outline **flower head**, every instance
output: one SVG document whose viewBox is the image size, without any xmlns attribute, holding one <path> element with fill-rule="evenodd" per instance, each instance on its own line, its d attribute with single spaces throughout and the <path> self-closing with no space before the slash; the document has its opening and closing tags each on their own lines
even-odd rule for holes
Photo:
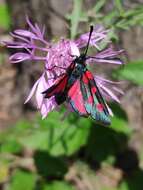
<svg viewBox="0 0 143 190">
<path fill-rule="evenodd" d="M 34 84 L 28 97 L 25 102 L 26 104 L 35 93 L 36 100 L 37 104 L 37 108 L 41 111 L 43 118 L 47 116 L 48 112 L 49 112 L 58 106 L 55 100 L 54 96 L 49 99 L 44 98 L 42 92 L 46 90 L 54 84 L 56 79 L 64 73 L 66 73 L 67 68 L 68 68 L 75 58 L 75 57 L 80 55 L 80 49 L 86 47 L 89 36 L 89 33 L 82 34 L 79 38 L 75 40 L 65 39 L 60 39 L 60 41 L 56 43 L 49 42 L 44 38 L 44 34 L 45 28 L 41 29 L 37 24 L 33 25 L 27 17 L 27 21 L 29 28 L 28 30 L 16 30 L 11 34 L 15 39 L 15 41 L 9 42 L 5 42 L 8 48 L 13 48 L 19 51 L 10 56 L 10 63 L 16 63 L 27 60 L 43 62 L 44 66 L 42 67 L 44 68 L 40 78 Z M 104 28 L 100 26 L 94 28 L 89 45 L 96 50 L 96 54 L 92 56 L 87 56 L 87 65 L 93 62 L 100 63 L 108 63 L 121 65 L 122 61 L 116 57 L 122 53 L 122 50 L 117 51 L 113 50 L 113 47 L 111 46 L 106 49 L 101 51 L 99 47 L 100 42 L 107 38 L 108 30 L 104 30 Z M 102 94 L 107 100 L 112 99 L 119 102 L 118 96 L 114 94 L 116 93 L 123 94 L 116 86 L 113 86 L 117 84 L 115 82 L 109 81 L 98 76 L 95 76 L 95 80 Z M 110 108 L 108 108 L 111 115 L 112 115 Z"/>
<path fill-rule="evenodd" d="M 65 71 L 72 62 L 73 61 L 73 57 L 71 56 L 74 52 L 74 49 L 77 48 L 73 46 L 75 45 L 69 40 L 61 39 L 57 44 L 53 44 L 49 50 L 46 58 L 45 65 L 45 69 L 50 72 L 49 73 L 51 77 L 54 76 L 55 78 L 63 73 L 65 73 Z M 76 54 L 80 53 L 79 52 L 78 48 Z"/>
</svg>

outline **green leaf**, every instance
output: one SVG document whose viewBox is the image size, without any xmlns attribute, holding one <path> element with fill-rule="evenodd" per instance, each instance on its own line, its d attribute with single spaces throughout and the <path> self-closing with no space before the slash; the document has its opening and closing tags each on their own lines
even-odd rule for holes
<svg viewBox="0 0 143 190">
<path fill-rule="evenodd" d="M 128 126 L 128 122 L 120 118 L 119 118 L 115 116 L 117 115 L 113 116 L 112 120 L 111 123 L 112 121 L 111 128 L 112 128 L 116 131 L 118 132 L 122 132 L 127 135 L 130 135 L 132 132 L 131 128 Z"/>
<path fill-rule="evenodd" d="M 103 6 L 105 5 L 106 1 L 107 0 L 99 0 L 101 1 L 97 1 L 97 2 L 91 11 L 95 12 L 93 13 L 98 13 Z"/>
<path fill-rule="evenodd" d="M 142 190 L 143 184 L 143 171 L 141 169 L 137 169 L 133 171 L 132 170 L 132 175 L 128 176 L 121 182 L 119 188 L 120 186 L 119 190 L 124 190 L 128 189 L 126 190 L 130 189 L 137 190 Z"/>
<path fill-rule="evenodd" d="M 128 190 L 129 189 L 128 185 L 126 181 L 122 181 L 120 185 L 119 186 L 119 190 Z"/>
<path fill-rule="evenodd" d="M 114 116 L 110 119 L 112 119 L 111 121 L 111 125 L 110 127 L 114 130 L 118 132 L 121 132 L 128 136 L 131 135 L 132 131 L 132 130 L 128 125 L 128 121 L 126 113 L 118 104 L 114 103 L 113 102 L 110 106 L 114 114 Z"/>
<path fill-rule="evenodd" d="M 22 120 L 18 122 L 13 126 L 12 126 L 9 128 L 5 130 L 1 133 L 0 134 L 0 143 L 2 144 L 6 141 L 12 139 L 13 142 L 15 140 L 16 142 L 19 137 L 24 135 L 25 131 L 26 131 L 32 128 L 33 127 L 32 124 L 29 124 L 31 123 L 25 120 Z"/>
<path fill-rule="evenodd" d="M 113 26 L 113 22 L 114 22 L 118 15 L 118 12 L 115 10 L 112 11 L 103 17 L 103 24 L 104 22 L 107 27 L 112 27 Z"/>
<path fill-rule="evenodd" d="M 24 136 L 23 135 L 27 132 L 28 132 L 32 125 L 27 121 L 21 121 L 16 124 L 16 125 L 9 128 L 0 133 L 0 152 L 3 153 L 16 153 L 16 154 L 21 152 L 23 149 L 23 148 L 20 142 L 19 141 L 20 138 Z"/>
<path fill-rule="evenodd" d="M 120 152 L 123 151 L 126 146 L 128 138 L 128 136 L 122 132 L 118 132 L 109 127 L 109 128 L 101 126 L 96 126 L 92 127 L 89 135 L 88 142 L 86 146 L 86 156 L 97 162 L 101 162 L 106 161 L 108 162 L 110 157 L 114 156 Z"/>
<path fill-rule="evenodd" d="M 121 16 L 122 14 L 123 16 L 124 10 L 122 5 L 122 1 L 121 3 L 122 0 L 114 0 L 115 6 L 118 10 Z"/>
<path fill-rule="evenodd" d="M 124 17 L 126 17 L 129 21 L 129 19 L 133 19 L 136 15 L 137 16 L 141 14 L 142 16 L 143 10 L 143 6 L 139 5 L 139 6 L 133 9 L 129 9 L 125 11 L 127 12 L 124 12 Z"/>
<path fill-rule="evenodd" d="M 76 35 L 77 33 L 77 29 L 78 25 L 82 18 L 81 15 L 83 14 L 82 12 L 82 8 L 83 0 L 77 0 L 79 1 L 75 0 L 73 2 L 74 8 L 73 6 L 73 11 L 70 16 L 67 17 L 70 19 L 71 23 L 71 36 L 72 40 Z"/>
<path fill-rule="evenodd" d="M 16 141 L 17 140 L 13 138 L 9 138 L 5 140 L 0 147 L 0 152 L 5 153 L 3 152 L 12 153 L 17 153 L 21 152 L 22 148 L 22 146 Z"/>
<path fill-rule="evenodd" d="M 46 185 L 45 186 L 43 189 L 44 190 L 74 190 L 76 189 L 72 187 L 72 186 L 65 182 L 59 181 L 55 181 L 51 183 Z"/>
<path fill-rule="evenodd" d="M 0 4 L 0 27 L 4 28 L 5 29 L 9 29 L 10 23 L 10 19 L 8 11 L 8 6 L 7 8 L 6 4 Z"/>
<path fill-rule="evenodd" d="M 76 121 L 72 122 L 72 118 L 68 118 L 63 121 L 61 121 L 60 114 L 54 112 L 49 114 L 48 118 L 43 121 L 40 120 L 39 123 L 40 124 L 39 128 L 36 128 L 27 134 L 23 135 L 23 137 L 19 139 L 22 144 L 26 147 L 36 150 L 47 151 L 52 155 L 54 156 L 65 155 L 70 155 L 77 151 L 78 149 L 86 143 L 88 137 L 89 131 L 91 124 L 88 119 L 79 119 Z"/>
<path fill-rule="evenodd" d="M 22 145 L 31 149 L 37 150 L 38 149 L 43 150 L 47 150 L 47 146 L 48 136 L 46 132 L 44 131 L 35 130 L 32 135 L 31 132 L 29 135 L 23 136 L 24 137 L 19 139 L 19 140 Z"/>
<path fill-rule="evenodd" d="M 12 176 L 11 182 L 10 184 L 10 188 L 8 189 L 13 190 L 34 190 L 35 185 L 36 181 L 36 175 L 31 173 L 29 173 L 25 171 L 19 170 L 17 169 Z"/>
<path fill-rule="evenodd" d="M 50 155 L 46 152 L 42 151 L 37 151 L 36 153 L 35 151 L 34 157 L 35 165 L 37 169 L 37 171 L 41 176 L 46 177 L 50 177 L 52 176 L 56 178 L 61 177 L 63 177 L 67 171 L 67 165 L 63 157 L 54 157 Z"/>
<path fill-rule="evenodd" d="M 16 123 L 15 128 L 16 131 L 21 132 L 23 130 L 31 128 L 32 125 L 29 121 L 25 120 L 20 120 L 20 121 Z"/>
<path fill-rule="evenodd" d="M 113 76 L 118 77 L 120 79 L 124 79 L 132 81 L 134 83 L 139 85 L 143 85 L 143 60 L 139 61 L 134 61 L 125 65 L 126 66 L 122 69 L 117 71 Z"/>
<path fill-rule="evenodd" d="M 115 155 L 119 153 L 125 149 L 123 148 L 126 148 L 128 139 L 131 134 L 132 130 L 130 129 L 128 125 L 127 116 L 123 109 L 116 104 L 111 104 L 110 106 L 114 114 L 113 119 L 112 117 L 111 125 L 109 128 L 101 126 L 95 126 L 91 128 L 91 131 L 90 131 L 86 149 L 87 153 L 88 156 L 95 160 L 99 162 L 103 162 L 104 161 L 105 163 L 112 164 L 114 160 Z M 94 146 L 94 150 L 93 148 Z"/>
</svg>

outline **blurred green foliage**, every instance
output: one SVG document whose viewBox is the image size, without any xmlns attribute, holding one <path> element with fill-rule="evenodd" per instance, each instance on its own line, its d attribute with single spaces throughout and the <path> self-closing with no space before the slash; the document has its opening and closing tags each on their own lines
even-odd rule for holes
<svg viewBox="0 0 143 190">
<path fill-rule="evenodd" d="M 35 124 L 38 129 L 39 130 L 35 130 L 34 126 L 30 129 L 28 129 L 20 138 L 20 134 L 16 133 L 16 137 L 18 135 L 20 143 L 27 148 L 33 149 L 36 150 L 48 151 L 50 155 L 54 156 L 69 155 L 70 155 L 77 151 L 80 147 L 86 143 L 86 140 L 88 136 L 88 132 L 91 125 L 89 121 L 85 119 L 80 120 L 76 120 L 72 117 L 74 116 L 69 117 L 63 121 L 60 121 L 60 115 L 56 112 L 54 113 L 50 113 L 48 117 L 48 121 L 47 119 L 43 120 L 39 119 L 35 121 Z M 69 127 L 69 123 L 71 123 L 71 127 Z M 21 126 L 21 124 L 19 125 L 18 123 L 17 127 Z M 57 126 L 57 121 L 59 121 L 58 125 Z M 70 142 L 69 139 L 73 139 Z M 85 125 L 85 127 L 82 126 Z M 26 136 L 26 141 L 25 139 Z"/>
<path fill-rule="evenodd" d="M 73 11 L 71 15 L 67 15 L 67 18 L 71 20 L 71 27 L 72 25 L 71 30 L 71 39 L 72 39 L 74 38 L 77 31 L 78 25 L 79 22 L 82 21 L 86 21 L 86 19 L 84 17 L 82 9 L 83 0 L 80 0 L 76 1 L 78 0 L 73 0 L 73 4 L 74 8 L 73 6 Z"/>
<path fill-rule="evenodd" d="M 76 189 L 70 186 L 70 185 L 65 182 L 53 181 L 55 182 L 50 183 L 49 185 L 45 185 L 43 189 L 44 190 L 58 190 L 56 189 L 60 190 L 64 190 L 62 189 L 67 190 L 74 190 Z"/>
<path fill-rule="evenodd" d="M 0 184 L 2 184 L 5 190 L 76 190 L 76 186 L 72 180 L 67 180 L 65 176 L 70 173 L 70 169 L 74 164 L 78 164 L 78 174 L 74 176 L 76 180 L 82 178 L 77 175 L 87 172 L 86 182 L 88 177 L 93 175 L 94 181 L 98 181 L 98 174 L 103 165 L 115 168 L 118 167 L 123 171 L 123 177 L 120 182 L 116 187 L 108 187 L 101 183 L 101 188 L 97 190 L 142 190 L 143 186 L 143 173 L 141 169 L 137 167 L 130 172 L 130 158 L 134 157 L 132 154 L 126 157 L 123 161 L 119 159 L 120 155 L 124 155 L 129 148 L 128 146 L 128 142 L 132 136 L 132 129 L 129 127 L 127 115 L 121 107 L 115 104 L 110 104 L 115 116 L 112 119 L 112 123 L 109 128 L 97 125 L 95 122 L 88 118 L 80 118 L 75 115 L 77 114 L 72 113 L 67 117 L 62 119 L 65 110 L 63 110 L 59 113 L 55 112 L 50 113 L 46 119 L 42 120 L 40 116 L 37 116 L 33 121 L 21 120 L 15 125 L 5 130 L 0 133 Z M 71 24 L 71 38 L 74 38 L 77 34 L 78 25 L 83 22 L 101 24 L 108 28 L 112 28 L 109 34 L 110 39 L 119 40 L 115 32 L 120 30 L 127 29 L 135 25 L 143 25 L 143 6 L 141 5 L 127 10 L 123 5 L 121 0 L 115 0 L 113 8 L 110 12 L 104 14 L 103 10 L 108 1 L 104 0 L 99 0 L 90 10 L 83 10 L 82 5 L 84 1 L 82 0 L 73 0 L 73 10 L 71 14 L 67 16 Z M 142 73 L 143 67 L 142 59 L 141 61 L 135 61 L 129 64 L 125 65 L 123 69 L 114 72 L 113 76 L 120 79 L 129 80 L 137 85 L 143 85 L 143 77 Z M 0 27 L 9 28 L 10 20 L 6 5 L 0 5 Z M 83 166 L 87 165 L 86 172 L 83 170 Z"/>
<path fill-rule="evenodd" d="M 90 24 L 96 25 L 94 24 L 100 24 L 104 26 L 105 28 L 109 28 L 111 31 L 111 39 L 118 39 L 118 35 L 116 33 L 117 31 L 122 30 L 126 30 L 133 26 L 134 26 L 138 25 L 143 26 L 143 4 L 141 3 L 137 6 L 133 8 L 125 8 L 123 5 L 123 1 L 121 0 L 117 0 L 113 1 L 112 9 L 108 13 L 107 11 L 103 11 L 105 7 L 106 6 L 107 6 L 109 2 L 105 0 L 99 0 L 92 8 L 87 10 L 88 9 L 83 10 L 83 5 L 82 0 L 78 1 L 75 0 L 73 10 L 71 14 L 67 16 L 71 24 L 71 38 L 73 38 L 78 34 L 79 30 L 76 29 L 78 29 L 78 25 L 82 22 L 84 22 L 88 23 L 88 28 Z"/>
<path fill-rule="evenodd" d="M 65 182 L 64 181 L 64 177 L 68 170 L 69 165 L 72 160 L 80 159 L 86 162 L 95 161 L 99 163 L 104 162 L 112 165 L 115 160 L 118 153 L 124 151 L 126 148 L 128 139 L 131 134 L 131 131 L 128 127 L 126 115 L 123 110 L 120 108 L 116 110 L 116 117 L 113 118 L 113 122 L 111 128 L 107 128 L 102 126 L 97 126 L 91 119 L 79 118 L 74 113 L 62 120 L 63 113 L 53 112 L 48 115 L 47 119 L 42 120 L 39 115 L 33 122 L 23 121 L 18 122 L 15 126 L 8 129 L 1 133 L 0 142 L 0 162 L 1 164 L 4 160 L 6 164 L 6 170 L 10 172 L 12 166 L 12 173 L 9 182 L 8 182 L 10 189 L 15 190 L 24 188 L 20 185 L 24 183 L 27 190 L 33 190 L 37 186 L 40 190 L 51 189 L 58 189 L 63 188 L 71 190 L 75 188 Z M 78 155 L 81 148 L 83 148 L 85 156 L 80 157 Z M 0 179 L 2 181 L 9 179 L 9 172 L 7 172 L 5 178 Z M 30 162 L 36 170 L 32 171 L 29 168 Z M 54 181 L 54 179 L 61 179 L 58 181 Z M 30 151 L 30 158 L 27 152 Z M 124 114 L 124 118 L 120 116 Z M 51 184 L 51 176 L 53 180 Z M 111 163 L 111 157 L 113 161 Z M 0 171 L 0 177 L 2 172 Z"/>
<path fill-rule="evenodd" d="M 143 68 L 143 60 L 134 60 L 136 61 L 132 61 L 131 63 L 126 64 L 124 68 L 121 70 L 116 71 L 116 73 L 114 73 L 114 77 L 115 76 L 120 79 L 123 79 L 128 80 L 134 83 L 134 84 L 141 85 L 142 87 L 143 83 L 143 72 L 142 74 Z"/>
<path fill-rule="evenodd" d="M 0 4 L 0 27 L 6 30 L 8 30 L 10 26 L 10 18 L 8 8 L 6 4 Z"/>
<path fill-rule="evenodd" d="M 28 172 L 17 169 L 13 174 L 11 180 L 11 185 L 9 186 L 9 190 L 29 190 L 34 189 L 36 180 L 36 175 L 33 174 Z"/>
</svg>

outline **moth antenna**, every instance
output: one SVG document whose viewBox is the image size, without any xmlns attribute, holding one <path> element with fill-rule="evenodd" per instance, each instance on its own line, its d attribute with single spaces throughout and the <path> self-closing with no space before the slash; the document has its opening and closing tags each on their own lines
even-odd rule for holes
<svg viewBox="0 0 143 190">
<path fill-rule="evenodd" d="M 85 57 L 86 55 L 88 50 L 91 37 L 93 30 L 93 25 L 90 26 L 90 31 L 88 40 L 86 48 L 84 54 Z"/>
</svg>

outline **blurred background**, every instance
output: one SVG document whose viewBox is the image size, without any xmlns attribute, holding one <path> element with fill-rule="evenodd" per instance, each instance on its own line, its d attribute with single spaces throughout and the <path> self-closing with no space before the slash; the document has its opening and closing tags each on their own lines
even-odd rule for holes
<svg viewBox="0 0 143 190">
<path fill-rule="evenodd" d="M 46 25 L 46 39 L 58 39 L 62 36 L 70 38 L 74 38 L 80 34 L 88 31 L 90 24 L 101 24 L 107 28 L 111 29 L 109 37 L 118 48 L 124 48 L 126 52 L 124 58 L 126 65 L 122 68 L 118 69 L 105 65 L 95 69 L 107 77 L 107 78 L 126 81 L 121 87 L 124 91 L 125 95 L 121 97 L 121 105 L 110 103 L 115 116 L 113 117 L 111 126 L 107 128 L 102 126 L 97 125 L 90 119 L 79 118 L 76 114 L 72 113 L 64 119 L 62 119 L 66 108 L 63 108 L 61 113 L 55 112 L 50 113 L 47 118 L 43 120 L 34 107 L 32 102 L 24 106 L 25 98 L 28 94 L 34 81 L 39 77 L 43 67 L 43 65 L 25 62 L 21 64 L 10 65 L 8 57 L 13 52 L 0 45 L 0 189 L 5 190 L 110 190 L 143 190 L 143 86 L 143 0 L 74 0 L 5 0 L 0 0 L 0 41 L 8 40 L 12 40 L 9 33 L 15 29 L 27 27 L 25 16 L 28 15 L 32 22 L 36 22 L 41 26 Z"/>
</svg>

